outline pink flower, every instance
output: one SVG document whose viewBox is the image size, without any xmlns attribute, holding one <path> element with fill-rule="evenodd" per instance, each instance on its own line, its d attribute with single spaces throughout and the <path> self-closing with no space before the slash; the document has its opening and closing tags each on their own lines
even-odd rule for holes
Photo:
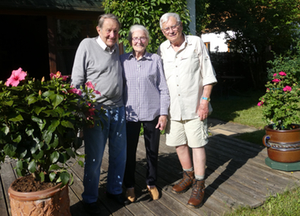
<svg viewBox="0 0 300 216">
<path fill-rule="evenodd" d="M 280 74 L 278 75 L 282 76 L 286 76 L 286 73 L 282 71 L 278 73 Z"/>
<path fill-rule="evenodd" d="M 274 73 L 273 75 L 274 77 L 277 76 L 277 73 Z"/>
<path fill-rule="evenodd" d="M 27 75 L 27 73 L 22 70 L 22 68 L 17 69 L 19 70 L 14 70 L 12 71 L 12 75 L 7 80 L 5 84 L 6 84 L 6 86 L 12 85 L 13 86 L 18 86 L 19 82 L 23 80 L 24 80 Z"/>
<path fill-rule="evenodd" d="M 276 79 L 272 80 L 272 82 L 277 83 L 281 81 L 280 79 Z"/>
<path fill-rule="evenodd" d="M 261 102 L 258 102 L 257 106 L 262 106 L 264 102 L 263 101 L 259 101 Z"/>
<path fill-rule="evenodd" d="M 90 88 L 94 90 L 95 90 L 94 86 L 93 85 L 89 80 L 85 85 L 86 85 L 86 87 Z"/>
<path fill-rule="evenodd" d="M 291 91 L 293 89 L 289 86 L 287 86 L 283 88 L 283 91 Z"/>
</svg>

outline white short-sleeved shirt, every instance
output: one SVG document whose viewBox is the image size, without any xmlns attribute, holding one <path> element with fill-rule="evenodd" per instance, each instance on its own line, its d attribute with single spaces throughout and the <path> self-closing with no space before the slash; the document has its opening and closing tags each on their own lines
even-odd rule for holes
<svg viewBox="0 0 300 216">
<path fill-rule="evenodd" d="M 168 40 L 162 43 L 159 48 L 158 53 L 162 57 L 165 75 L 170 95 L 170 116 L 171 120 L 186 120 L 198 118 L 197 110 L 200 104 L 203 92 L 203 86 L 216 83 L 217 81 L 214 70 L 204 43 L 200 37 L 191 35 L 184 36 L 185 40 L 177 52 L 174 51 L 169 41 Z"/>
</svg>

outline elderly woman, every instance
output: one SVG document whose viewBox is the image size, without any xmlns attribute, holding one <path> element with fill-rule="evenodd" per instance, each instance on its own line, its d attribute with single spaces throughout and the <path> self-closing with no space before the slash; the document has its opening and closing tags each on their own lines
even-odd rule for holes
<svg viewBox="0 0 300 216">
<path fill-rule="evenodd" d="M 163 70 L 161 59 L 157 54 L 148 53 L 146 50 L 149 40 L 149 33 L 145 27 L 141 25 L 134 25 L 130 27 L 129 37 L 129 41 L 134 51 L 121 55 L 120 59 L 123 69 L 123 73 L 125 85 L 124 93 L 124 101 L 126 109 L 127 149 L 127 159 L 124 180 L 124 185 L 126 188 L 126 198 L 133 203 L 136 199 L 134 187 L 135 183 L 136 153 L 139 137 L 141 125 L 144 127 L 144 136 L 146 152 L 147 164 L 146 184 L 151 198 L 156 201 L 159 197 L 159 193 L 156 187 L 158 154 L 160 134 L 160 130 L 164 130 L 166 125 L 169 105 L 169 94 Z"/>
</svg>

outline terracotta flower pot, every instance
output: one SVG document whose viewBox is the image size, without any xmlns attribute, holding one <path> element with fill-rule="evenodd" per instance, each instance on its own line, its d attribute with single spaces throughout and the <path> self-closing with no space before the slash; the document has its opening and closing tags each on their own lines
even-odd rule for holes
<svg viewBox="0 0 300 216">
<path fill-rule="evenodd" d="M 271 160 L 279 162 L 288 163 L 296 162 L 300 161 L 300 125 L 293 125 L 294 129 L 290 130 L 274 130 L 269 126 L 265 126 L 265 130 L 266 134 L 263 138 L 263 143 L 267 148 L 268 156 Z"/>
<path fill-rule="evenodd" d="M 53 216 L 71 216 L 70 209 L 70 202 L 68 192 L 68 184 L 61 188 L 61 184 L 59 184 L 54 187 L 45 190 L 34 192 L 18 192 L 13 190 L 11 186 L 9 187 L 8 192 L 10 201 L 11 213 L 12 216 L 21 216 L 25 215 L 36 216 L 42 215 Z"/>
</svg>

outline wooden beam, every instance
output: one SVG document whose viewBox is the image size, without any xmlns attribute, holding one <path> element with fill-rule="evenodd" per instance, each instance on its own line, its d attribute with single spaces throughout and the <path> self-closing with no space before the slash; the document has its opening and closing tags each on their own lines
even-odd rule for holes
<svg viewBox="0 0 300 216">
<path fill-rule="evenodd" d="M 57 38 L 56 27 L 56 18 L 52 16 L 47 16 L 47 29 L 48 41 L 49 59 L 49 67 L 50 73 L 56 73 L 57 71 L 56 59 L 57 53 L 56 36 Z"/>
</svg>

